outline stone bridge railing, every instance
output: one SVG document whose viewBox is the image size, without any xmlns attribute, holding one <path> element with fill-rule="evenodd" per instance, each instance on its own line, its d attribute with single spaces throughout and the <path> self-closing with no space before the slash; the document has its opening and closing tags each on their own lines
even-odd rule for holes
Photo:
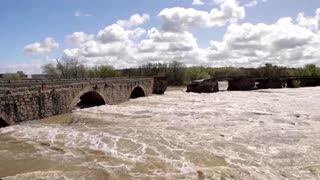
<svg viewBox="0 0 320 180">
<path fill-rule="evenodd" d="M 85 79 L 81 80 L 81 79 L 76 80 L 76 79 L 72 80 L 68 79 L 68 80 L 27 80 L 5 81 L 0 81 L 0 94 L 7 94 L 6 90 L 10 90 L 12 93 L 30 91 L 36 91 L 46 89 L 61 88 L 65 88 L 76 85 L 77 84 L 92 84 L 96 83 L 101 84 L 101 83 L 110 84 L 118 84 L 127 83 L 128 81 L 133 82 L 134 82 L 134 80 L 122 78 L 120 79 L 121 78 L 117 79 Z"/>
</svg>

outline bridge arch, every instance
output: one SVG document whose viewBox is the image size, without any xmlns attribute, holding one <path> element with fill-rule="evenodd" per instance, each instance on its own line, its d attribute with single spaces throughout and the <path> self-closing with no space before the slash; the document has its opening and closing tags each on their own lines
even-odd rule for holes
<svg viewBox="0 0 320 180">
<path fill-rule="evenodd" d="M 134 99 L 142 97 L 145 97 L 145 92 L 142 87 L 138 86 L 136 87 L 135 87 L 131 93 L 130 98 L 130 99 Z"/>
<path fill-rule="evenodd" d="M 4 119 L 0 117 L 0 128 L 6 127 L 10 125 L 9 123 L 4 120 Z"/>
<path fill-rule="evenodd" d="M 90 88 L 85 88 L 84 90 L 78 93 L 78 94 L 73 100 L 71 104 L 72 108 L 78 108 L 82 109 L 87 108 L 104 105 L 107 104 L 106 98 L 105 98 L 101 92 L 94 90 Z"/>
</svg>

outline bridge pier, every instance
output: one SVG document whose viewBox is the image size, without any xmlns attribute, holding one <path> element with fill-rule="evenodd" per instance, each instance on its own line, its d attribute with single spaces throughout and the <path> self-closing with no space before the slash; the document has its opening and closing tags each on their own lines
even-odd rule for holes
<svg viewBox="0 0 320 180">
<path fill-rule="evenodd" d="M 243 91 L 254 90 L 255 88 L 255 80 L 253 79 L 232 79 L 234 80 L 229 80 L 228 83 L 228 91 Z"/>
<path fill-rule="evenodd" d="M 307 87 L 311 87 L 320 86 L 320 78 L 316 78 L 316 77 L 314 78 L 299 78 L 291 79 L 287 79 L 287 87 L 290 88 Z"/>
<path fill-rule="evenodd" d="M 219 92 L 219 88 L 218 81 L 214 79 L 203 79 L 205 80 L 201 80 L 195 81 L 187 86 L 187 92 L 205 93 Z"/>
<path fill-rule="evenodd" d="M 257 86 L 258 89 L 262 89 L 277 88 L 283 88 L 283 83 L 284 85 L 283 81 L 282 81 L 279 79 L 274 78 L 270 78 L 270 79 L 261 80 L 257 80 L 258 83 Z"/>
<path fill-rule="evenodd" d="M 160 95 L 164 94 L 165 90 L 166 92 L 167 86 L 167 78 L 165 77 L 154 77 L 153 93 L 154 94 L 160 94 Z"/>
<path fill-rule="evenodd" d="M 302 78 L 297 80 L 300 81 L 300 87 L 310 87 L 319 86 L 320 84 L 320 78 Z"/>
</svg>

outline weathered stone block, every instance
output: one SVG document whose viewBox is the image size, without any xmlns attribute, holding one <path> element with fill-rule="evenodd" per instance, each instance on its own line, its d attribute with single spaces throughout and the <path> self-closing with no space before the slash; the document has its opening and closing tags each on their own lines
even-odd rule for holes
<svg viewBox="0 0 320 180">
<path fill-rule="evenodd" d="M 167 86 L 167 81 L 166 77 L 154 77 L 153 92 L 153 94 L 164 94 L 165 90 L 166 92 Z"/>
<path fill-rule="evenodd" d="M 205 93 L 209 93 L 218 92 L 219 90 L 219 88 L 218 81 L 213 79 L 206 79 L 202 80 L 198 80 L 193 82 L 187 86 L 187 92 Z"/>
</svg>

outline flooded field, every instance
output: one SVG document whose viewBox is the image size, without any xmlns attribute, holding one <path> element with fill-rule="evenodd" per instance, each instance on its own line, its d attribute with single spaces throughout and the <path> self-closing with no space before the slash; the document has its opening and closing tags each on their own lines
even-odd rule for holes
<svg viewBox="0 0 320 180">
<path fill-rule="evenodd" d="M 113 106 L 109 105 L 80 110 L 70 114 L 22 124 L 0 129 L 0 177 L 5 180 L 18 179 L 125 179 L 215 179 L 219 180 L 236 179 L 261 180 L 280 179 L 320 179 L 320 87 L 311 88 L 262 90 L 246 92 L 229 92 L 225 91 L 211 94 L 203 94 L 187 93 L 178 88 L 167 91 L 164 96 L 152 96 L 131 100 L 125 103 Z"/>
</svg>

